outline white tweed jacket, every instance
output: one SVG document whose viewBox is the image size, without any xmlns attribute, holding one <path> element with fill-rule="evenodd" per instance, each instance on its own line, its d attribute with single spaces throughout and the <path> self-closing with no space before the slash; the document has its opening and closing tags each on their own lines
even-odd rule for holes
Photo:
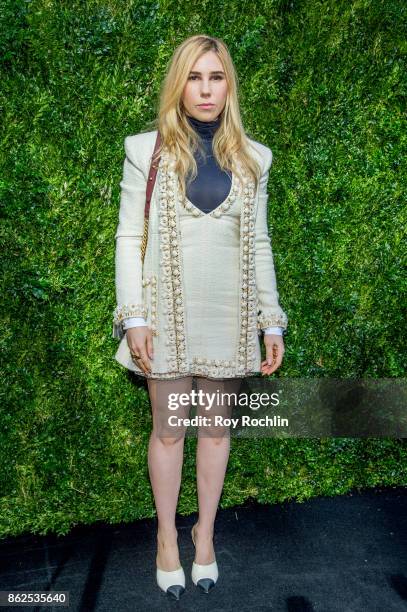
<svg viewBox="0 0 407 612">
<path fill-rule="evenodd" d="M 163 151 L 150 205 L 148 240 L 144 264 L 141 260 L 141 246 L 143 233 L 146 184 L 157 133 L 155 130 L 126 137 L 124 142 L 125 154 L 121 187 L 119 218 L 116 234 L 115 271 L 116 305 L 113 315 L 113 336 L 121 341 L 115 357 L 121 365 L 140 374 L 140 371 L 131 358 L 125 335 L 124 320 L 130 317 L 144 317 L 154 336 L 155 356 L 154 377 L 177 377 L 190 372 L 187 337 L 184 321 L 183 267 L 190 265 L 188 261 L 179 262 L 180 234 L 176 203 L 179 195 L 176 177 L 173 171 L 174 161 L 168 151 Z M 272 250 L 267 221 L 267 183 L 272 160 L 272 151 L 266 146 L 249 138 L 253 154 L 261 164 L 262 174 L 256 191 L 250 179 L 235 197 L 240 198 L 241 210 L 240 234 L 241 238 L 241 301 L 239 327 L 242 331 L 235 362 L 227 362 L 227 376 L 243 376 L 260 370 L 259 335 L 262 329 L 272 326 L 287 327 L 287 316 L 280 306 Z M 217 369 L 215 376 L 222 374 L 222 355 L 220 355 L 221 370 Z M 216 210 L 209 214 L 216 217 L 221 214 Z M 214 372 L 204 370 L 209 376 Z"/>
</svg>

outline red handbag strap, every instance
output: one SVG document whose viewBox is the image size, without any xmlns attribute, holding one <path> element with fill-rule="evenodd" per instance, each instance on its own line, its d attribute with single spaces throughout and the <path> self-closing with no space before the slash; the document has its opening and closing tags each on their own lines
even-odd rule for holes
<svg viewBox="0 0 407 612">
<path fill-rule="evenodd" d="M 145 211 L 144 214 L 145 219 L 148 219 L 149 215 L 151 197 L 153 191 L 160 159 L 160 155 L 157 156 L 158 147 L 159 149 L 161 142 L 161 136 L 158 130 L 153 154 L 151 160 L 150 168 L 147 182 L 146 193 Z"/>
</svg>

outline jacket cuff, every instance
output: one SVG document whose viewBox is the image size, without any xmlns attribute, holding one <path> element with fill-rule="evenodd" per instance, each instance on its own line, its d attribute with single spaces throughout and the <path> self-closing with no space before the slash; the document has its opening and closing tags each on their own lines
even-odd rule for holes
<svg viewBox="0 0 407 612">
<path fill-rule="evenodd" d="M 258 323 L 257 328 L 263 330 L 268 327 L 274 327 L 276 326 L 281 327 L 285 330 L 288 324 L 288 319 L 286 313 L 279 308 L 275 311 L 261 311 L 258 315 L 257 319 Z"/>
<path fill-rule="evenodd" d="M 123 320 L 130 317 L 142 317 L 147 320 L 148 308 L 143 304 L 126 304 L 124 305 L 118 305 L 113 313 L 113 320 L 112 337 L 121 339 L 124 334 L 123 324 Z"/>
</svg>

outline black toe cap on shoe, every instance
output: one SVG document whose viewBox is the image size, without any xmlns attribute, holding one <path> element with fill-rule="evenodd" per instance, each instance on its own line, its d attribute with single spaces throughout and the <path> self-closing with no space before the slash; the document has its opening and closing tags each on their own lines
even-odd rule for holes
<svg viewBox="0 0 407 612">
<path fill-rule="evenodd" d="M 215 581 L 209 578 L 201 578 L 197 583 L 198 586 L 206 593 L 208 593 L 210 589 L 214 587 L 215 585 Z"/>
<path fill-rule="evenodd" d="M 180 596 L 185 592 L 185 588 L 181 585 L 171 585 L 166 591 L 169 596 L 176 599 L 177 600 L 179 600 Z"/>
</svg>

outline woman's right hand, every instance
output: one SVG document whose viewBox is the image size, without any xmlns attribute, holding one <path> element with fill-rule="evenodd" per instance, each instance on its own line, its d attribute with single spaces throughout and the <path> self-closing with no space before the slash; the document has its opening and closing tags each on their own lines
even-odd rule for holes
<svg viewBox="0 0 407 612">
<path fill-rule="evenodd" d="M 150 359 L 154 358 L 153 349 L 153 338 L 151 329 L 147 326 L 135 326 L 137 327 L 132 327 L 126 330 L 126 335 L 127 341 L 133 361 L 144 373 L 151 373 L 151 366 Z M 140 356 L 140 358 L 136 358 L 133 354 Z"/>
</svg>

